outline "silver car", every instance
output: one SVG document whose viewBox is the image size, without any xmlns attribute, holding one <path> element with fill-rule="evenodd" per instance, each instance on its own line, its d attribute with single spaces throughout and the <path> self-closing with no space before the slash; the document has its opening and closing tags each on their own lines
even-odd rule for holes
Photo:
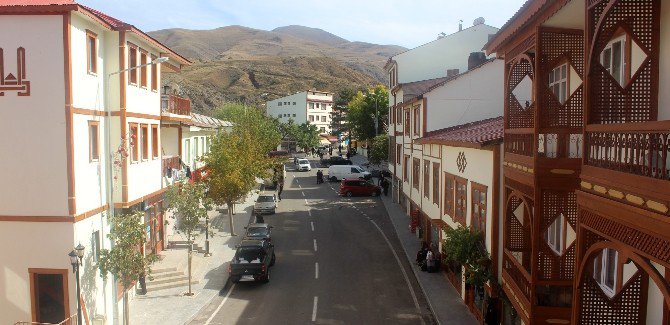
<svg viewBox="0 0 670 325">
<path fill-rule="evenodd" d="M 255 214 L 262 213 L 260 214 L 266 213 L 273 214 L 276 212 L 277 204 L 277 199 L 276 195 L 272 194 L 261 194 L 258 198 L 254 205 L 253 211 Z"/>
</svg>

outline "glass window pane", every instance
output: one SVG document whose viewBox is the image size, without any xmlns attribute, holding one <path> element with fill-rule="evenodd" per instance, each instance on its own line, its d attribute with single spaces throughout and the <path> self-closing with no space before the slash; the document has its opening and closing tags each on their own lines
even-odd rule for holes
<svg viewBox="0 0 670 325">
<path fill-rule="evenodd" d="M 619 41 L 612 44 L 612 68 L 611 72 L 614 78 L 621 84 L 622 80 L 621 71 L 622 73 L 622 43 L 623 42 Z"/>
</svg>

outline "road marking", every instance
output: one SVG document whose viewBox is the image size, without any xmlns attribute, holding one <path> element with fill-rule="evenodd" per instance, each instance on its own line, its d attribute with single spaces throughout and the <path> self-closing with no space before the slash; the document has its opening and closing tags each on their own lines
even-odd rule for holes
<svg viewBox="0 0 670 325">
<path fill-rule="evenodd" d="M 308 210 L 308 214 L 311 218 L 311 215 L 312 217 L 311 210 Z"/>
<path fill-rule="evenodd" d="M 418 313 L 421 314 L 421 310 L 414 290 L 411 285 L 407 274 L 396 252 L 390 242 L 388 238 L 377 224 L 377 223 L 372 220 L 370 221 L 378 230 L 385 240 L 390 249 L 394 256 L 400 269 L 401 270 L 406 282 Z"/>
<path fill-rule="evenodd" d="M 312 322 L 315 322 L 316 320 L 317 310 L 318 300 L 318 296 L 314 296 L 313 308 L 312 317 Z"/>
<path fill-rule="evenodd" d="M 302 196 L 305 197 L 305 193 L 303 192 L 301 192 Z"/>
<path fill-rule="evenodd" d="M 311 223 L 311 230 L 314 231 L 315 230 L 314 225 L 314 223 L 313 222 L 309 222 Z"/>
<path fill-rule="evenodd" d="M 318 279 L 319 277 L 319 266 L 317 261 L 315 264 L 315 279 Z"/>
<path fill-rule="evenodd" d="M 308 203 L 307 199 L 304 199 L 306 205 L 308 205 Z"/>
<path fill-rule="evenodd" d="M 297 179 L 294 181 L 297 183 L 299 183 L 299 180 Z M 295 178 L 295 175 L 292 176 Z"/>
<path fill-rule="evenodd" d="M 208 325 L 219 311 L 228 299 L 233 290 L 235 286 L 235 284 L 232 284 L 232 285 L 224 298 L 212 315 L 208 318 L 204 325 Z"/>
<path fill-rule="evenodd" d="M 301 185 L 298 184 L 298 187 L 301 188 Z"/>
<path fill-rule="evenodd" d="M 314 249 L 315 253 L 317 250 L 317 243 L 316 239 L 313 240 Z"/>
</svg>

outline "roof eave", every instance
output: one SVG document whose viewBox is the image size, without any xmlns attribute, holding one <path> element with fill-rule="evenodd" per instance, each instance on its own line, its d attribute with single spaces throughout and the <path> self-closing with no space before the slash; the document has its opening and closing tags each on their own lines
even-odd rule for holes
<svg viewBox="0 0 670 325">
<path fill-rule="evenodd" d="M 15 14 L 36 13 L 44 13 L 63 14 L 67 12 L 77 10 L 78 4 L 68 4 L 64 5 L 42 5 L 20 6 L 0 6 L 0 14 L 10 14 L 17 13 Z"/>
</svg>

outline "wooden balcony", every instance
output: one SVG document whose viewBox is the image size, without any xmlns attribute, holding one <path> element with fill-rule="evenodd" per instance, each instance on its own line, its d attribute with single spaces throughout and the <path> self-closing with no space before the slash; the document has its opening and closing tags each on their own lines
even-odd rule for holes
<svg viewBox="0 0 670 325">
<path fill-rule="evenodd" d="M 180 157 L 178 156 L 166 156 L 168 157 L 163 157 L 162 162 L 162 166 L 163 176 L 167 178 L 168 172 L 171 168 L 172 171 L 181 169 L 181 164 Z"/>
<path fill-rule="evenodd" d="M 190 116 L 191 110 L 191 104 L 190 100 L 179 96 L 168 94 L 163 94 L 161 98 L 161 103 L 162 113 L 174 114 L 177 115 Z"/>
<path fill-rule="evenodd" d="M 526 319 L 530 319 L 531 299 L 531 276 L 526 271 L 509 252 L 505 251 L 503 255 L 503 287 L 515 307 Z"/>
</svg>

